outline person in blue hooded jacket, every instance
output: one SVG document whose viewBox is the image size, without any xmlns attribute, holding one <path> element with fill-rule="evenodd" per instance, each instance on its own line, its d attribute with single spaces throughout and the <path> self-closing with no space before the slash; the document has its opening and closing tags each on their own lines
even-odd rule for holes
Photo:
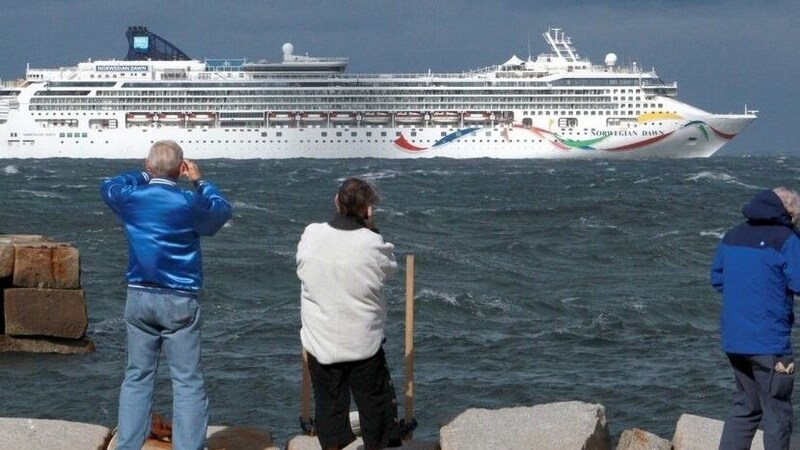
<svg viewBox="0 0 800 450">
<path fill-rule="evenodd" d="M 734 371 L 736 390 L 732 409 L 725 422 L 719 448 L 726 450 L 749 449 L 757 428 L 762 425 L 764 449 L 788 449 L 793 425 L 793 413 L 791 399 L 794 380 L 794 360 L 790 337 L 794 320 L 793 303 L 794 295 L 800 291 L 800 241 L 795 226 L 800 220 L 800 199 L 795 191 L 782 187 L 758 193 L 742 210 L 746 220 L 725 233 L 713 259 L 710 280 L 713 287 L 722 295 L 721 321 L 721 336 L 722 346 Z"/>
<path fill-rule="evenodd" d="M 184 160 L 182 148 L 172 140 L 154 142 L 145 163 L 146 170 L 123 173 L 104 182 L 101 187 L 102 198 L 121 221 L 128 241 L 127 298 L 124 315 L 126 324 L 128 357 L 124 380 L 120 389 L 117 440 L 117 450 L 141 449 L 150 429 L 150 411 L 160 350 L 164 349 L 173 386 L 172 449 L 197 450 L 204 448 L 208 418 L 208 405 L 200 363 L 200 309 L 196 298 L 203 282 L 200 236 L 213 236 L 232 216 L 232 207 L 213 183 L 202 179 L 199 168 L 193 161 Z M 181 176 L 194 184 L 194 190 L 183 190 L 176 183 Z"/>
</svg>

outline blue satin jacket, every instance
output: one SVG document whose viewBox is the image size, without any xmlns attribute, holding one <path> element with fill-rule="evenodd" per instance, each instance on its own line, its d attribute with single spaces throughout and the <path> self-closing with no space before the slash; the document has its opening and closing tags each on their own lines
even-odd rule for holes
<svg viewBox="0 0 800 450">
<path fill-rule="evenodd" d="M 713 259 L 710 275 L 711 285 L 722 294 L 721 333 L 723 350 L 728 353 L 755 355 L 786 355 L 792 353 L 790 334 L 794 323 L 793 294 L 800 292 L 800 239 L 791 222 L 791 217 L 776 194 L 771 189 L 758 194 L 742 211 L 747 221 L 732 228 L 724 236 Z"/>
<path fill-rule="evenodd" d="M 146 172 L 127 172 L 105 181 L 101 187 L 101 197 L 121 220 L 128 242 L 129 261 L 126 276 L 129 285 L 155 286 L 188 291 L 198 291 L 203 283 L 200 236 L 212 236 L 232 217 L 232 207 L 213 184 L 207 181 L 198 181 L 196 192 L 180 189 L 173 180 L 158 177 L 151 179 Z"/>
</svg>

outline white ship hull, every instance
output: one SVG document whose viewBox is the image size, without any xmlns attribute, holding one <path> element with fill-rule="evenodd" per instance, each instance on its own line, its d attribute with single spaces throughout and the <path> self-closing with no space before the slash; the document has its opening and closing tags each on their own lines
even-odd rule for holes
<svg viewBox="0 0 800 450">
<path fill-rule="evenodd" d="M 35 124 L 11 119 L 0 127 L 0 158 L 51 158 L 55 157 L 119 159 L 138 158 L 157 140 L 172 139 L 179 143 L 190 157 L 197 159 L 227 158 L 235 159 L 336 158 L 483 158 L 516 159 L 532 158 L 555 159 L 675 157 L 680 158 L 707 157 L 713 154 L 756 117 L 751 115 L 717 116 L 700 119 L 676 121 L 668 126 L 639 127 L 614 130 L 603 141 L 582 146 L 577 144 L 597 138 L 581 139 L 519 124 L 504 125 L 430 126 L 325 126 L 291 127 L 287 126 L 227 129 L 206 126 L 140 125 L 115 129 L 94 129 L 80 126 L 67 129 L 36 128 Z M 9 138 L 11 128 L 15 130 L 13 138 Z M 453 135 L 452 141 L 442 139 Z"/>
</svg>

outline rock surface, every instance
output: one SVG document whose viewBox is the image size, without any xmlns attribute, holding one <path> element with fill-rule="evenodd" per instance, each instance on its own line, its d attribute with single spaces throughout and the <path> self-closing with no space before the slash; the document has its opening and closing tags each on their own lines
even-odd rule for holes
<svg viewBox="0 0 800 450">
<path fill-rule="evenodd" d="M 31 244 L 14 244 L 13 286 L 18 287 L 66 289 L 80 289 L 80 257 L 77 249 L 68 244 L 51 242 L 40 242 Z"/>
<path fill-rule="evenodd" d="M 0 352 L 18 352 L 41 353 L 72 354 L 81 354 L 90 353 L 95 351 L 95 347 L 94 343 L 87 339 L 69 339 L 40 337 L 34 338 L 17 338 L 5 335 L 0 335 Z"/>
<path fill-rule="evenodd" d="M 56 420 L 13 418 L 0 418 L 0 449 L 28 450 L 59 449 L 104 450 L 111 436 L 111 432 L 108 428 L 96 425 Z"/>
<path fill-rule="evenodd" d="M 718 449 L 720 440 L 724 423 L 723 421 L 689 414 L 682 414 L 678 421 L 672 442 L 674 450 L 697 450 Z M 763 434 L 761 430 L 757 431 L 752 443 L 751 450 L 763 450 Z"/>
<path fill-rule="evenodd" d="M 525 407 L 519 407 L 494 410 L 480 409 L 470 409 L 460 414 L 440 429 L 441 450 L 486 449 L 522 450 L 537 449 L 569 449 L 602 450 L 611 449 L 610 438 L 605 416 L 605 408 L 601 405 L 572 401 Z"/>
<path fill-rule="evenodd" d="M 632 429 L 623 431 L 618 444 L 615 450 L 672 450 L 672 443 L 668 440 L 641 429 Z"/>
<path fill-rule="evenodd" d="M 317 436 L 298 435 L 291 439 L 286 446 L 286 450 L 321 450 Z M 410 450 L 436 450 L 440 447 L 435 443 L 410 440 L 408 441 L 403 441 L 403 446 L 394 448 Z M 354 442 L 345 447 L 343 450 L 363 450 L 363 442 L 361 438 L 357 438 Z"/>
<path fill-rule="evenodd" d="M 207 430 L 207 437 L 206 448 L 209 450 L 281 450 L 272 443 L 272 435 L 270 431 L 252 427 L 236 426 L 209 426 Z M 154 439 L 148 439 L 143 445 L 142 450 L 157 450 L 172 449 L 171 443 L 161 441 Z M 111 438 L 107 448 L 110 450 L 116 450 L 117 446 L 116 437 L 115 433 Z"/>
<path fill-rule="evenodd" d="M 16 337 L 25 336 L 42 336 L 79 339 L 84 337 L 88 326 L 88 317 L 84 291 L 80 289 L 43 289 L 12 288 L 4 290 L 5 334 Z"/>
</svg>

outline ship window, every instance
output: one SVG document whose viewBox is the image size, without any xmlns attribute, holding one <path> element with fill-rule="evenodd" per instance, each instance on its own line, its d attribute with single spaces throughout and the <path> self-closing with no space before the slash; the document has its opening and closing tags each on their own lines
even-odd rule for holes
<svg viewBox="0 0 800 450">
<path fill-rule="evenodd" d="M 327 132 L 322 132 L 321 135 L 323 137 L 327 137 Z"/>
<path fill-rule="evenodd" d="M 447 133 L 443 131 L 442 130 L 441 135 L 442 137 L 446 136 Z"/>
<path fill-rule="evenodd" d="M 354 137 L 358 136 L 357 135 L 357 133 L 355 132 L 351 132 L 351 136 Z"/>
<path fill-rule="evenodd" d="M 388 134 L 384 131 L 382 131 L 381 134 L 382 137 L 386 137 L 387 135 Z"/>
<path fill-rule="evenodd" d="M 342 132 L 336 132 L 336 136 L 339 137 L 343 136 L 342 135 Z"/>
<path fill-rule="evenodd" d="M 372 136 L 372 132 L 371 131 L 367 131 L 366 134 L 367 137 L 371 137 Z"/>
<path fill-rule="evenodd" d="M 261 136 L 264 137 L 268 136 L 267 135 L 267 133 L 265 132 L 261 132 Z"/>
<path fill-rule="evenodd" d="M 276 132 L 276 136 L 278 137 L 282 137 L 282 132 Z"/>
</svg>

